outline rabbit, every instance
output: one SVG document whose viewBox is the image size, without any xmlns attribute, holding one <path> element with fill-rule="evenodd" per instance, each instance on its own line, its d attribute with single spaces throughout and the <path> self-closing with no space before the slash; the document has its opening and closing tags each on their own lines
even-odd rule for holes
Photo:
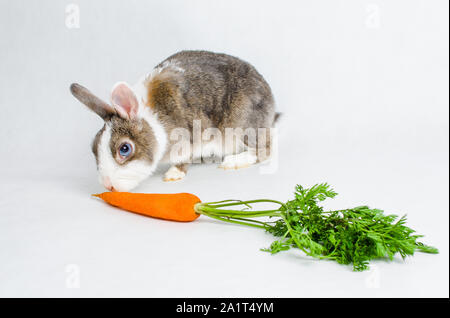
<svg viewBox="0 0 450 318">
<path fill-rule="evenodd" d="M 224 151 L 224 142 L 221 138 L 195 146 L 192 135 L 188 136 L 188 150 L 182 155 L 174 156 L 175 148 L 180 146 L 173 133 L 182 130 L 192 134 L 195 129 L 195 124 L 199 124 L 203 138 L 205 133 L 223 137 L 228 128 L 245 130 L 272 127 L 280 114 L 275 112 L 274 99 L 269 85 L 253 66 L 239 58 L 224 54 L 205 51 L 181 51 L 169 57 L 159 64 L 149 73 L 140 78 L 136 85 L 131 86 L 124 82 L 118 82 L 114 86 L 108 103 L 95 96 L 86 88 L 76 83 L 71 84 L 70 89 L 73 96 L 104 120 L 104 125 L 96 135 L 92 143 L 92 151 L 95 156 L 100 184 L 110 191 L 130 191 L 153 173 L 160 162 L 167 162 L 172 165 L 163 177 L 165 181 L 179 180 L 185 177 L 190 162 L 201 162 L 201 157 L 217 157 L 222 160 L 219 167 L 226 169 L 236 169 L 267 160 L 270 156 L 270 139 L 267 132 L 263 132 L 264 138 L 258 137 L 257 141 L 247 135 L 240 135 L 231 141 L 234 146 Z"/>
</svg>

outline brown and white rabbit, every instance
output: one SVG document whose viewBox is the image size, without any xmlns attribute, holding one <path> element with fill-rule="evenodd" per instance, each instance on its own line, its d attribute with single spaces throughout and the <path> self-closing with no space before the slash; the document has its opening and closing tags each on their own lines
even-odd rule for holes
<svg viewBox="0 0 450 318">
<path fill-rule="evenodd" d="M 169 162 L 174 165 L 166 172 L 164 180 L 176 180 L 184 178 L 189 163 L 208 153 L 223 158 L 220 168 L 234 169 L 250 165 L 266 159 L 269 153 L 269 137 L 265 136 L 262 147 L 246 135 L 233 140 L 234 146 L 227 151 L 222 140 L 202 142 L 200 151 L 193 143 L 192 133 L 195 129 L 195 123 L 200 124 L 202 136 L 210 129 L 217 129 L 220 135 L 224 136 L 227 128 L 240 129 L 272 128 L 278 115 L 274 110 L 274 102 L 270 87 L 253 66 L 235 57 L 204 51 L 182 51 L 171 56 L 155 67 L 152 72 L 142 77 L 133 88 L 121 81 L 112 88 L 111 104 L 104 102 L 81 85 L 75 83 L 70 86 L 72 94 L 104 120 L 104 126 L 96 135 L 92 145 L 92 150 L 96 158 L 100 183 L 112 191 L 129 191 L 154 172 L 159 162 Z M 192 147 L 183 155 L 173 156 L 175 145 L 179 146 L 172 134 L 181 128 L 191 133 L 189 141 Z"/>
</svg>

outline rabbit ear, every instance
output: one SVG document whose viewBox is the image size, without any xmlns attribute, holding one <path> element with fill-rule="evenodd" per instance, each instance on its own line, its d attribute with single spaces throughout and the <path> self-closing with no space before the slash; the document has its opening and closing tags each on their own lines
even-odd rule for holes
<svg viewBox="0 0 450 318">
<path fill-rule="evenodd" d="M 122 118 L 127 119 L 132 119 L 136 118 L 138 111 L 138 106 L 139 106 L 137 98 L 130 86 L 124 82 L 119 82 L 114 85 L 111 95 L 111 102 L 116 111 Z"/>
<path fill-rule="evenodd" d="M 102 119 L 107 120 L 112 116 L 116 114 L 115 109 L 111 106 L 97 97 L 84 87 L 76 83 L 72 83 L 70 87 L 71 93 L 82 103 L 101 117 Z"/>
</svg>

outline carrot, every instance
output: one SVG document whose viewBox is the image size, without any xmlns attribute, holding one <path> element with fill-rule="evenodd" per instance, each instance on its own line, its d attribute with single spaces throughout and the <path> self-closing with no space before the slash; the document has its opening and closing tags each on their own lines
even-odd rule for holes
<svg viewBox="0 0 450 318">
<path fill-rule="evenodd" d="M 166 194 L 148 194 L 140 193 L 118 192 L 104 192 L 106 193 L 96 194 L 92 195 L 100 198 L 109 204 L 131 212 L 162 219 L 183 222 L 195 221 L 200 215 L 196 213 L 194 209 L 194 205 L 202 201 L 195 195 L 188 193 Z"/>
<path fill-rule="evenodd" d="M 263 250 L 273 254 L 296 247 L 310 257 L 333 260 L 341 264 L 352 264 L 355 271 L 368 269 L 369 260 L 380 258 L 392 259 L 398 252 L 403 258 L 417 251 L 435 254 L 439 251 L 416 240 L 423 236 L 413 234 L 415 231 L 405 225 L 405 216 L 399 219 L 394 215 L 384 215 L 382 210 L 361 206 L 344 210 L 326 211 L 318 204 L 327 198 L 334 198 L 337 194 L 328 184 L 324 183 L 308 188 L 297 185 L 294 199 L 284 203 L 273 199 L 242 200 L 225 200 L 213 202 L 201 202 L 197 196 L 189 193 L 167 194 L 153 194 L 118 192 L 108 192 L 94 195 L 114 206 L 136 213 L 162 219 L 184 222 L 194 221 L 200 215 L 218 220 L 262 229 L 278 237 L 269 247 Z M 255 210 L 252 205 L 258 203 L 275 204 L 273 209 Z M 261 217 L 269 218 L 268 222 L 256 219 Z"/>
</svg>

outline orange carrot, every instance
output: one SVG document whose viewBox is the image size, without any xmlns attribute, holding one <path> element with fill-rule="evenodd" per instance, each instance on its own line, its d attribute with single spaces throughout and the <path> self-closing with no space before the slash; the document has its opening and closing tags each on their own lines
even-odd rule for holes
<svg viewBox="0 0 450 318">
<path fill-rule="evenodd" d="M 239 200 L 225 200 L 213 202 L 201 202 L 197 196 L 189 193 L 167 194 L 153 194 L 118 192 L 108 192 L 94 195 L 114 206 L 133 212 L 157 218 L 182 222 L 194 221 L 200 215 L 222 221 L 262 229 L 278 237 L 265 251 L 276 253 L 296 247 L 307 255 L 321 259 L 330 259 L 342 264 L 352 264 L 355 271 L 367 270 L 370 259 L 391 257 L 398 252 L 404 257 L 418 251 L 437 254 L 437 249 L 415 240 L 422 235 L 412 235 L 415 231 L 405 225 L 405 216 L 394 223 L 396 215 L 383 215 L 383 211 L 363 206 L 345 210 L 325 211 L 317 204 L 327 198 L 333 198 L 337 193 L 325 183 L 308 188 L 297 185 L 294 199 L 285 203 L 273 199 Z M 252 204 L 277 204 L 273 209 L 254 210 Z M 277 219 L 265 222 L 255 219 L 260 217 Z"/>
<path fill-rule="evenodd" d="M 118 192 L 107 192 L 99 194 L 92 195 L 97 197 L 114 206 L 136 213 L 156 218 L 175 221 L 184 222 L 194 221 L 200 215 L 196 213 L 194 209 L 194 205 L 202 201 L 195 195 L 188 193 L 166 194 L 148 194 L 140 193 Z"/>
</svg>

